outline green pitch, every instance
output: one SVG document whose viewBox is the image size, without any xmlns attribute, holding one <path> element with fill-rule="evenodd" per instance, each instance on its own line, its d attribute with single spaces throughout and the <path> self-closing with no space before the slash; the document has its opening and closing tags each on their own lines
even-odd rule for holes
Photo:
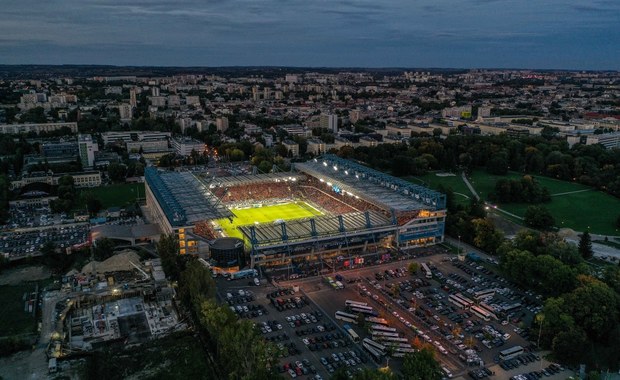
<svg viewBox="0 0 620 380">
<path fill-rule="evenodd" d="M 242 238 L 242 233 L 236 228 L 240 226 L 258 223 L 271 223 L 277 220 L 281 219 L 286 221 L 290 220 L 299 219 L 322 215 L 320 211 L 303 202 L 296 202 L 284 204 L 263 206 L 258 208 L 232 209 L 236 217 L 234 217 L 232 223 L 227 219 L 221 219 L 217 221 L 227 236 Z"/>
</svg>

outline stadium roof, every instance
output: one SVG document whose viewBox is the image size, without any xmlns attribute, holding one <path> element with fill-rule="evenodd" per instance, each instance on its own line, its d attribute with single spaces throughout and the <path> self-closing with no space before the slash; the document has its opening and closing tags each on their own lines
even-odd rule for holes
<svg viewBox="0 0 620 380">
<path fill-rule="evenodd" d="M 175 227 L 185 226 L 202 220 L 229 217 L 233 215 L 208 188 L 203 182 L 190 172 L 181 172 L 171 171 L 161 172 L 153 167 L 148 167 L 145 171 L 145 179 L 165 214 L 170 224 Z"/>
<path fill-rule="evenodd" d="M 208 184 L 210 188 L 215 187 L 229 187 L 262 183 L 270 182 L 293 181 L 305 178 L 298 173 L 284 172 L 278 172 L 280 173 L 256 174 L 245 174 L 233 176 L 219 177 L 203 177 L 204 182 Z"/>
<path fill-rule="evenodd" d="M 299 171 L 304 172 L 321 180 L 338 192 L 342 191 L 364 199 L 369 202 L 388 210 L 403 211 L 409 211 L 425 209 L 431 209 L 436 210 L 445 208 L 445 195 L 435 191 L 386 174 L 345 159 L 340 158 L 334 155 L 325 155 L 319 158 L 302 163 L 296 163 L 295 168 Z"/>
<path fill-rule="evenodd" d="M 265 223 L 254 225 L 249 225 L 238 227 L 241 231 L 250 242 L 260 245 L 265 244 L 272 244 L 311 238 L 345 234 L 350 234 L 359 231 L 368 231 L 380 227 L 392 226 L 392 222 L 389 218 L 377 211 L 369 211 L 365 212 L 358 212 L 337 216 L 330 215 L 304 219 L 293 220 L 280 223 Z"/>
</svg>

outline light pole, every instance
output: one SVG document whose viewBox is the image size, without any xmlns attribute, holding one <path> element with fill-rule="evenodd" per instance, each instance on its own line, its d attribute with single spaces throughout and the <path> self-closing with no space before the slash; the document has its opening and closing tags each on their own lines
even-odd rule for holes
<svg viewBox="0 0 620 380">
<path fill-rule="evenodd" d="M 461 253 L 461 235 L 458 235 L 459 240 L 458 251 L 457 255 L 460 255 Z"/>
<path fill-rule="evenodd" d="M 542 327 L 544 320 L 545 317 L 544 314 L 540 313 L 536 315 L 536 319 L 538 323 L 539 321 L 539 334 L 538 336 L 537 347 L 540 352 L 540 341 L 541 337 Z M 540 369 L 542 372 L 542 367 L 543 363 L 542 360 L 542 356 L 540 356 Z"/>
</svg>

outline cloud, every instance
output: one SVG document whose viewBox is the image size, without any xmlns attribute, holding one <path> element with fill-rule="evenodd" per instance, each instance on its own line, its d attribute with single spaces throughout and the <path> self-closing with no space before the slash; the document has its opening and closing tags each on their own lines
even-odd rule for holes
<svg viewBox="0 0 620 380">
<path fill-rule="evenodd" d="M 486 65 L 491 61 L 503 62 L 511 59 L 516 63 L 533 63 L 526 53 L 537 57 L 540 66 L 545 67 L 558 59 L 557 65 L 589 61 L 601 56 L 600 66 L 619 67 L 620 53 L 613 42 L 620 32 L 617 26 L 620 22 L 619 0 L 593 0 L 587 3 L 579 0 L 551 0 L 537 3 L 536 7 L 520 0 L 312 0 L 88 0 L 61 0 L 42 2 L 38 0 L 4 0 L 0 20 L 0 63 L 25 61 L 135 64 L 222 65 L 307 65 L 382 66 L 431 64 L 435 58 L 438 66 L 464 63 Z M 559 60 L 557 51 L 570 51 L 574 56 Z M 537 52 L 525 51 L 524 46 L 535 47 Z"/>
</svg>

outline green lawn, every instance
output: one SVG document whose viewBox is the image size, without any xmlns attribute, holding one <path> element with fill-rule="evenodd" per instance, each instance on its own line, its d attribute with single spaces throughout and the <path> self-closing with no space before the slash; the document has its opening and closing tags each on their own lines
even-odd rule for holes
<svg viewBox="0 0 620 380">
<path fill-rule="evenodd" d="M 102 202 L 103 208 L 107 208 L 116 206 L 119 207 L 123 207 L 135 203 L 137 198 L 145 198 L 145 188 L 143 183 L 139 183 L 137 184 L 115 184 L 107 186 L 103 186 L 90 189 L 83 189 L 82 192 L 85 193 L 89 192 L 93 194 Z M 85 208 L 85 204 L 80 206 Z"/>
<path fill-rule="evenodd" d="M 232 223 L 227 219 L 221 219 L 217 222 L 228 236 L 230 236 L 242 238 L 242 233 L 236 228 L 240 226 L 258 223 L 270 223 L 279 219 L 286 220 L 300 219 L 314 216 L 323 215 L 320 211 L 303 202 L 291 203 L 243 209 L 233 209 L 232 211 L 236 217 L 234 217 Z"/>
<path fill-rule="evenodd" d="M 620 200 L 610 195 L 593 189 L 589 191 L 584 191 L 591 189 L 584 185 L 535 175 L 535 179 L 544 187 L 548 187 L 551 196 L 551 202 L 542 205 L 550 210 L 555 219 L 557 228 L 569 228 L 579 231 L 584 231 L 588 229 L 593 233 L 607 235 L 620 235 L 619 231 L 614 227 L 614 222 L 617 217 L 617 210 L 620 210 Z M 470 180 L 482 198 L 487 199 L 489 194 L 493 189 L 497 180 L 503 178 L 520 178 L 522 174 L 511 172 L 505 176 L 499 176 L 491 175 L 482 170 L 478 170 L 473 173 Z M 522 217 L 529 204 L 510 203 L 499 205 L 502 209 Z M 560 194 L 573 191 L 582 191 L 573 194 Z"/>
<path fill-rule="evenodd" d="M 462 179 L 460 173 L 453 173 L 456 175 L 450 176 L 438 176 L 437 173 L 429 173 L 423 176 L 415 176 L 405 177 L 406 180 L 415 184 L 422 185 L 436 190 L 440 184 L 447 188 L 451 188 L 455 194 L 455 200 L 458 202 L 462 202 L 466 203 L 469 199 L 464 196 L 470 197 L 471 194 Z"/>
<path fill-rule="evenodd" d="M 36 284 L 32 284 L 8 285 L 0 285 L 0 305 L 2 305 L 2 311 L 0 314 L 0 337 L 15 335 L 26 333 L 30 333 L 34 331 L 34 319 L 33 314 L 24 311 L 24 302 L 23 298 L 24 294 L 34 292 Z"/>
</svg>

